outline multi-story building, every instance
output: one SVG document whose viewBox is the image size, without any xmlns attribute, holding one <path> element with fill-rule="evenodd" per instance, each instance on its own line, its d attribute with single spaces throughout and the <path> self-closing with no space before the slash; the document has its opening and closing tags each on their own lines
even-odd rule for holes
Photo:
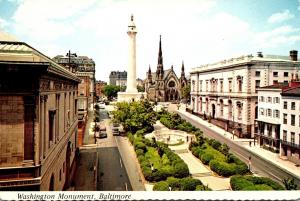
<svg viewBox="0 0 300 201">
<path fill-rule="evenodd" d="M 104 94 L 103 93 L 103 89 L 105 85 L 106 87 L 107 83 L 103 81 L 96 81 L 95 85 L 96 85 L 95 89 L 96 87 L 96 96 L 99 100 L 99 98 L 103 98 Z"/>
<path fill-rule="evenodd" d="M 281 94 L 281 101 L 282 105 L 281 112 L 281 127 L 280 132 L 281 130 L 280 138 L 281 142 L 280 147 L 280 155 L 282 158 L 286 158 L 299 165 L 300 165 L 300 83 L 297 78 L 297 82 L 292 82 L 289 86 L 289 88 L 283 90 Z"/>
<path fill-rule="evenodd" d="M 257 116 L 257 88 L 274 84 L 281 82 L 287 83 L 291 78 L 292 73 L 300 69 L 300 63 L 297 59 L 297 51 L 293 50 L 290 53 L 290 59 L 282 56 L 263 56 L 260 51 L 257 56 L 248 55 L 222 61 L 217 63 L 200 66 L 192 69 L 191 74 L 191 110 L 196 114 L 204 118 L 208 118 L 211 122 L 240 137 L 254 137 L 254 121 Z"/>
<path fill-rule="evenodd" d="M 110 85 L 121 86 L 126 86 L 127 84 L 127 73 L 126 71 L 120 72 L 122 71 L 111 71 L 110 75 L 109 76 L 109 83 Z"/>
<path fill-rule="evenodd" d="M 95 97 L 95 63 L 92 59 L 85 56 L 78 56 L 75 53 L 71 54 L 70 51 L 65 56 L 59 55 L 53 58 L 54 61 L 63 66 L 67 69 L 75 73 L 76 76 L 82 80 L 78 85 L 78 121 L 79 119 L 78 128 L 78 137 L 79 145 L 81 145 L 84 134 L 86 122 L 87 122 L 89 108 L 91 107 Z"/>
<path fill-rule="evenodd" d="M 16 42 L 0 41 L 0 190 L 62 190 L 68 188 L 76 165 L 76 156 L 75 151 L 77 147 L 77 143 L 76 139 L 77 133 L 77 87 L 80 80 L 75 75 L 58 64 L 37 50 L 23 42 Z"/>
<path fill-rule="evenodd" d="M 282 108 L 281 99 L 281 93 L 283 89 L 288 87 L 288 84 L 279 83 L 274 85 L 262 87 L 257 89 L 258 101 L 258 113 L 256 121 L 257 125 L 255 132 L 255 136 L 257 137 L 258 144 L 275 152 L 279 153 L 280 147 L 280 134 L 281 116 L 282 116 L 281 112 Z"/>
</svg>

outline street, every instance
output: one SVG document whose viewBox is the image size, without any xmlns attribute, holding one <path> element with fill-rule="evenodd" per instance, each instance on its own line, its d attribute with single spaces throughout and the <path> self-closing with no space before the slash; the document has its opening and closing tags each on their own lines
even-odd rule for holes
<svg viewBox="0 0 300 201">
<path fill-rule="evenodd" d="M 295 179 L 295 183 L 298 185 L 298 189 L 300 189 L 300 180 L 284 170 L 257 155 L 250 152 L 246 149 L 225 137 L 217 133 L 212 129 L 201 124 L 192 119 L 187 116 L 180 114 L 180 116 L 184 119 L 188 121 L 193 125 L 202 130 L 205 137 L 213 138 L 221 142 L 222 143 L 226 143 L 230 148 L 230 152 L 234 153 L 235 154 L 243 161 L 247 164 L 248 164 L 248 160 L 250 155 L 251 157 L 251 171 L 255 174 L 257 174 L 263 176 L 269 177 L 281 183 L 284 178 L 293 178 Z"/>
<path fill-rule="evenodd" d="M 103 124 L 106 126 L 107 138 L 101 139 L 97 139 L 98 164 L 97 190 L 106 191 L 123 191 L 132 190 L 132 189 L 127 173 L 117 146 L 115 138 L 120 136 L 113 136 L 112 131 L 110 125 L 110 120 L 107 114 L 107 111 L 103 109 L 100 109 L 101 124 Z"/>
</svg>

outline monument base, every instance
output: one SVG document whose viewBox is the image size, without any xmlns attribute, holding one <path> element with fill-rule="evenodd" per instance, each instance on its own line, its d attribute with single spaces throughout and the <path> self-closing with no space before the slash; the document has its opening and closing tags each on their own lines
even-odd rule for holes
<svg viewBox="0 0 300 201">
<path fill-rule="evenodd" d="M 118 92 L 118 100 L 116 101 L 121 102 L 127 102 L 138 101 L 142 99 L 146 99 L 146 92 Z"/>
</svg>

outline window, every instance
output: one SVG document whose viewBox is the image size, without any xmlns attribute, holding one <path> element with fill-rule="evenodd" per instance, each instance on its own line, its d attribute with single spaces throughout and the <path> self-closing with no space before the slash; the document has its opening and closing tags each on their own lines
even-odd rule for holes
<svg viewBox="0 0 300 201">
<path fill-rule="evenodd" d="M 63 166 L 63 173 L 65 173 L 65 165 L 66 163 L 64 161 Z"/>
<path fill-rule="evenodd" d="M 264 109 L 262 108 L 260 108 L 260 115 L 264 116 L 262 115 L 264 115 Z"/>
<path fill-rule="evenodd" d="M 273 80 L 273 85 L 274 85 L 278 84 L 278 80 Z"/>
<path fill-rule="evenodd" d="M 279 110 L 274 110 L 274 116 L 275 118 L 279 118 L 280 117 L 279 114 Z"/>
<path fill-rule="evenodd" d="M 289 73 L 288 72 L 284 72 L 284 77 L 288 77 L 289 75 Z"/>
<path fill-rule="evenodd" d="M 260 80 L 255 80 L 255 87 L 258 88 L 260 87 Z"/>
<path fill-rule="evenodd" d="M 283 114 L 283 124 L 287 124 L 287 114 Z"/>
<path fill-rule="evenodd" d="M 283 130 L 283 141 L 287 141 L 287 131 L 285 130 Z"/>
<path fill-rule="evenodd" d="M 260 71 L 256 71 L 255 74 L 256 77 L 260 77 Z"/>
<path fill-rule="evenodd" d="M 272 110 L 271 109 L 267 109 L 267 116 L 271 117 L 272 115 Z"/>
<path fill-rule="evenodd" d="M 295 102 L 291 102 L 291 110 L 295 110 L 296 104 L 295 106 Z"/>
<path fill-rule="evenodd" d="M 61 181 L 61 177 L 62 175 L 61 170 L 60 168 L 59 175 L 59 181 Z"/>
<path fill-rule="evenodd" d="M 202 92 L 202 79 L 200 82 L 200 92 Z"/>
<path fill-rule="evenodd" d="M 224 111 L 224 106 L 222 98 L 220 101 L 220 116 L 223 116 L 223 111 L 224 113 L 223 109 Z"/>
<path fill-rule="evenodd" d="M 273 77 L 278 77 L 278 72 L 273 72 Z"/>
<path fill-rule="evenodd" d="M 194 93 L 195 89 L 195 80 L 192 80 L 192 90 Z"/>
<path fill-rule="evenodd" d="M 279 97 L 274 97 L 273 99 L 274 103 L 279 103 L 280 99 L 279 101 Z"/>
<path fill-rule="evenodd" d="M 240 79 L 242 78 L 238 79 L 238 92 L 242 92 L 242 79 Z"/>
<path fill-rule="evenodd" d="M 287 109 L 287 101 L 284 101 L 284 104 L 283 109 Z"/>
<path fill-rule="evenodd" d="M 291 143 L 294 144 L 295 144 L 295 133 L 293 132 L 291 132 Z"/>
<path fill-rule="evenodd" d="M 206 81 L 206 92 L 208 92 L 208 83 L 210 82 Z"/>
<path fill-rule="evenodd" d="M 237 105 L 238 119 L 242 119 L 242 103 L 238 102 Z"/>
<path fill-rule="evenodd" d="M 264 96 L 260 96 L 260 102 L 264 102 Z"/>
<path fill-rule="evenodd" d="M 229 92 L 232 92 L 232 80 L 229 80 Z"/>
<path fill-rule="evenodd" d="M 283 84 L 284 82 L 284 85 L 286 85 L 288 84 L 288 80 L 284 80 Z"/>
<path fill-rule="evenodd" d="M 49 147 L 50 145 L 50 141 L 51 143 L 54 139 L 54 135 L 55 129 L 54 125 L 55 127 L 54 123 L 55 125 L 55 110 L 49 110 Z"/>
<path fill-rule="evenodd" d="M 295 115 L 291 115 L 291 125 L 294 126 L 295 126 Z"/>
<path fill-rule="evenodd" d="M 272 99 L 273 98 L 269 97 L 267 98 L 267 102 L 272 103 Z"/>
<path fill-rule="evenodd" d="M 220 80 L 220 92 L 223 92 L 223 80 Z"/>
</svg>

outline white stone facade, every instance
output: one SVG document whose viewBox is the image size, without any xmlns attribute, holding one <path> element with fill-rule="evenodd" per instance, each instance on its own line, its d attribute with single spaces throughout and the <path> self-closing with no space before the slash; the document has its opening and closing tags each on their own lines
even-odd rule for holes
<svg viewBox="0 0 300 201">
<path fill-rule="evenodd" d="M 280 148 L 280 156 L 284 158 L 286 157 L 287 158 L 295 163 L 300 165 L 300 93 L 297 95 L 291 96 L 293 95 L 285 95 L 285 93 L 282 93 L 282 98 L 281 105 L 282 103 L 281 114 L 281 128 L 280 137 L 281 141 Z"/>
<path fill-rule="evenodd" d="M 300 62 L 286 59 L 280 59 L 272 57 L 265 57 L 249 55 L 222 61 L 218 63 L 200 66 L 191 70 L 191 103 L 190 107 L 194 113 L 199 115 L 204 118 L 209 118 L 212 122 L 229 131 L 233 131 L 240 137 L 254 137 L 254 121 L 256 117 L 257 103 L 257 95 L 256 88 L 271 85 L 280 82 L 287 82 L 291 79 L 292 73 L 299 69 Z"/>
</svg>

